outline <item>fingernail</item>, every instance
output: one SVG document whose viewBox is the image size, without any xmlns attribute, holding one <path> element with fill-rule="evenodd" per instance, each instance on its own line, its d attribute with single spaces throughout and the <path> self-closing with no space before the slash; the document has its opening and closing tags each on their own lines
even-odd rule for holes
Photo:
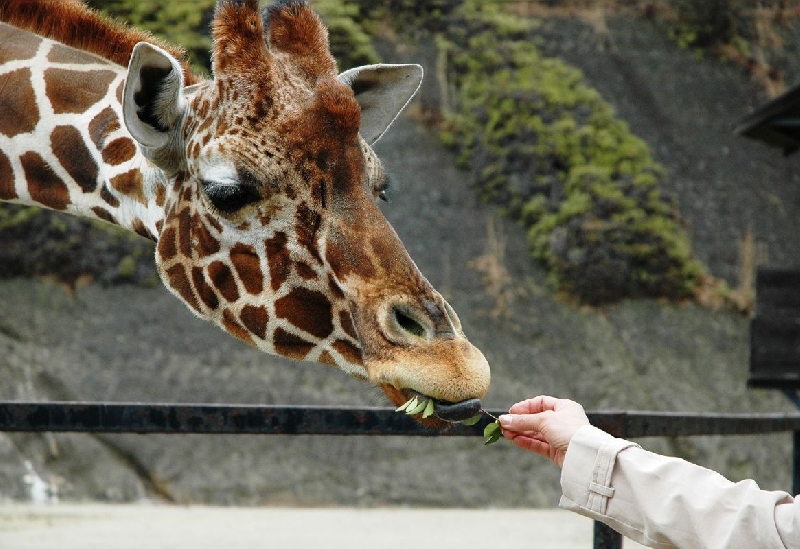
<svg viewBox="0 0 800 549">
<path fill-rule="evenodd" d="M 510 415 L 500 415 L 498 419 L 501 426 L 506 428 L 510 427 L 512 423 L 512 419 Z"/>
</svg>

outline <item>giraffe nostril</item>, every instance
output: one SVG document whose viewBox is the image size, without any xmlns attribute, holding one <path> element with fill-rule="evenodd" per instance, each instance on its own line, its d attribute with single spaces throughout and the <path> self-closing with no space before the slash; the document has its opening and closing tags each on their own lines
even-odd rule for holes
<svg viewBox="0 0 800 549">
<path fill-rule="evenodd" d="M 406 311 L 398 307 L 393 307 L 393 315 L 396 325 L 404 332 L 411 335 L 422 338 L 426 338 L 428 331 L 420 322 L 415 319 Z"/>
</svg>

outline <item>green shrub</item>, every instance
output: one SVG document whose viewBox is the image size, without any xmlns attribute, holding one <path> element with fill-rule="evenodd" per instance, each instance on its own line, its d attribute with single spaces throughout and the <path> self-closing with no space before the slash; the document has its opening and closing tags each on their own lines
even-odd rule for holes
<svg viewBox="0 0 800 549">
<path fill-rule="evenodd" d="M 731 42 L 740 31 L 744 17 L 743 12 L 744 0 L 669 0 L 675 13 L 675 22 L 669 33 L 682 48 L 706 48 L 717 45 Z"/>
<path fill-rule="evenodd" d="M 340 71 L 361 65 L 373 64 L 380 62 L 380 57 L 372 45 L 372 39 L 365 31 L 362 25 L 365 17 L 357 4 L 347 3 L 341 0 L 312 0 L 311 4 L 318 13 L 328 29 L 330 46 L 332 52 L 337 61 Z"/>
<path fill-rule="evenodd" d="M 523 22 L 504 16 L 498 4 L 466 2 L 453 14 L 445 45 L 449 54 L 449 84 L 455 87 L 459 99 L 442 139 L 457 150 L 459 163 L 471 170 L 481 198 L 496 205 L 526 228 L 531 251 L 548 269 L 556 287 L 586 303 L 599 304 L 627 297 L 645 296 L 678 299 L 690 297 L 704 270 L 691 254 L 688 238 L 677 220 L 674 205 L 658 187 L 665 169 L 654 161 L 645 142 L 633 135 L 596 91 L 587 86 L 580 71 L 558 60 L 542 57 L 531 38 L 531 28 Z"/>
<path fill-rule="evenodd" d="M 210 25 L 216 0 L 194 0 L 188 1 L 172 0 L 166 2 L 162 0 L 88 0 L 90 5 L 127 22 L 133 26 L 147 30 L 168 42 L 185 48 L 190 60 L 195 67 L 210 71 Z"/>
</svg>

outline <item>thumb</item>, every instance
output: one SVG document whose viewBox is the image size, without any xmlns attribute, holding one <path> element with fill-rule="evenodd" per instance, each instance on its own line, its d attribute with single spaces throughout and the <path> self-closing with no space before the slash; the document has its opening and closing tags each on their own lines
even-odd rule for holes
<svg viewBox="0 0 800 549">
<path fill-rule="evenodd" d="M 544 426 L 545 418 L 543 416 L 547 413 L 541 413 L 537 414 L 504 414 L 498 417 L 501 427 L 504 429 L 519 432 L 533 431 L 540 432 Z"/>
</svg>

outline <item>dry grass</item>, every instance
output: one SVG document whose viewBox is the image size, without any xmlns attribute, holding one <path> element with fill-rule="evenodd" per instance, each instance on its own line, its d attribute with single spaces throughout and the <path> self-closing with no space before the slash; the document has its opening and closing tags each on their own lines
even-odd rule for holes
<svg viewBox="0 0 800 549">
<path fill-rule="evenodd" d="M 748 315 L 753 312 L 755 304 L 755 278 L 758 265 L 766 263 L 768 259 L 767 249 L 765 243 L 757 242 L 752 231 L 749 227 L 745 233 L 740 244 L 740 271 L 738 283 L 734 288 L 730 288 L 724 280 L 708 276 L 701 281 L 696 291 L 696 300 L 704 306 L 717 310 L 723 309 L 734 310 L 742 314 Z"/>
<path fill-rule="evenodd" d="M 495 305 L 488 313 L 493 319 L 509 318 L 511 313 L 511 304 L 519 291 L 513 287 L 513 279 L 504 265 L 506 238 L 497 227 L 494 219 L 490 217 L 487 221 L 487 247 L 485 253 L 469 262 L 468 266 L 482 275 L 482 279 L 486 292 L 494 299 Z"/>
</svg>

